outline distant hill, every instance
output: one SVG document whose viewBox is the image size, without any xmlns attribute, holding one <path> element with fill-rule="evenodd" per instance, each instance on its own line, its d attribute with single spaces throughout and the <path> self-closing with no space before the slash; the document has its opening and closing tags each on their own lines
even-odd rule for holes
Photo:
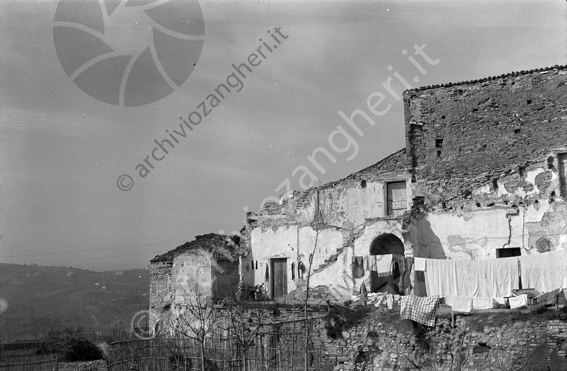
<svg viewBox="0 0 567 371">
<path fill-rule="evenodd" d="M 0 315 L 0 332 L 3 337 L 9 336 L 10 340 L 27 338 L 31 338 L 45 330 L 72 327 L 81 327 L 86 329 L 115 326 L 124 328 L 128 326 L 133 315 L 140 310 L 149 309 L 149 271 L 144 269 L 98 272 L 69 267 L 47 267 L 34 265 L 0 264 L 0 298 L 7 303 L 7 308 Z"/>
</svg>

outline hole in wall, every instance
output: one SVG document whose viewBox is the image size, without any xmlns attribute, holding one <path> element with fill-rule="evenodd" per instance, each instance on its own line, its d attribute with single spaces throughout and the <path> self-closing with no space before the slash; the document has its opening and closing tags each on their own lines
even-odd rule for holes
<svg viewBox="0 0 567 371">
<path fill-rule="evenodd" d="M 514 134 L 519 134 L 521 130 L 520 128 L 516 128 L 515 130 L 514 128 Z"/>
<path fill-rule="evenodd" d="M 443 144 L 443 138 L 437 138 L 435 141 L 435 147 L 438 148 L 442 148 Z"/>
<path fill-rule="evenodd" d="M 362 180 L 360 184 L 362 188 L 366 188 L 367 185 L 366 180 Z"/>
<path fill-rule="evenodd" d="M 492 180 L 492 184 L 495 191 L 497 191 L 499 188 L 498 182 L 498 178 L 493 178 Z"/>
<path fill-rule="evenodd" d="M 532 103 L 532 101 L 533 100 L 529 99 L 527 100 L 526 101 L 526 102 L 528 105 Z"/>
</svg>

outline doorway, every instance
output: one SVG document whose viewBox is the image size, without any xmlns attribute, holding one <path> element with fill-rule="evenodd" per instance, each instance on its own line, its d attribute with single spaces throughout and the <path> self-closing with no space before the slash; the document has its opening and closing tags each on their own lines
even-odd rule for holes
<svg viewBox="0 0 567 371">
<path fill-rule="evenodd" d="M 401 294 L 401 283 L 402 273 L 397 262 L 393 262 L 392 267 L 391 274 L 387 276 L 379 276 L 376 271 L 370 271 L 370 292 L 382 292 L 394 294 Z M 392 254 L 404 256 L 404 246 L 402 241 L 394 234 L 385 233 L 375 238 L 371 244 L 369 251 L 371 256 Z"/>
<path fill-rule="evenodd" d="M 271 259 L 272 283 L 271 281 L 272 297 L 273 300 L 280 298 L 287 295 L 287 258 L 278 258 L 276 259 Z"/>
</svg>

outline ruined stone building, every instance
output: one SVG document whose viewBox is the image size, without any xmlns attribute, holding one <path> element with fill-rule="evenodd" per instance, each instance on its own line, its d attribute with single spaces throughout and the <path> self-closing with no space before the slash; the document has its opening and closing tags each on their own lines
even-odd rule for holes
<svg viewBox="0 0 567 371">
<path fill-rule="evenodd" d="M 267 203 L 259 213 L 248 213 L 240 242 L 240 279 L 243 284 L 265 291 L 270 298 L 281 300 L 297 300 L 305 288 L 307 267 L 312 253 L 312 272 L 310 285 L 317 299 L 347 300 L 363 286 L 368 291 L 383 290 L 407 294 L 417 289 L 407 258 L 463 259 L 474 260 L 530 255 L 567 248 L 567 191 L 566 187 L 567 137 L 567 65 L 534 70 L 517 72 L 470 81 L 423 87 L 404 92 L 406 147 L 374 164 L 341 180 L 305 190 L 282 195 L 279 203 Z M 390 277 L 378 276 L 366 263 L 370 257 L 393 253 L 400 258 Z M 165 288 L 163 281 L 153 278 L 152 288 L 156 293 Z M 152 277 L 158 277 L 160 268 L 152 269 Z M 367 124 L 362 117 L 355 118 L 361 126 Z M 152 264 L 162 264 L 161 260 L 153 260 Z"/>
<path fill-rule="evenodd" d="M 241 255 L 239 248 L 239 238 L 235 236 L 228 236 L 213 233 L 197 237 L 192 241 L 179 246 L 175 249 L 156 257 L 150 261 L 150 272 L 151 276 L 150 291 L 150 326 L 154 325 L 156 319 L 171 315 L 176 316 L 186 305 L 204 302 L 210 297 L 219 299 L 230 297 L 237 290 L 239 279 L 239 259 Z"/>
</svg>

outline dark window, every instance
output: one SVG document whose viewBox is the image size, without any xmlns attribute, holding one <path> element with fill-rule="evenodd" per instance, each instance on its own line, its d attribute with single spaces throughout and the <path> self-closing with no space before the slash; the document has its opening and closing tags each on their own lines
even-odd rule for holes
<svg viewBox="0 0 567 371">
<path fill-rule="evenodd" d="M 512 247 L 514 248 L 497 248 L 496 250 L 496 254 L 497 258 L 505 258 L 509 257 L 520 256 L 521 254 L 521 248 L 517 247 Z"/>
</svg>

